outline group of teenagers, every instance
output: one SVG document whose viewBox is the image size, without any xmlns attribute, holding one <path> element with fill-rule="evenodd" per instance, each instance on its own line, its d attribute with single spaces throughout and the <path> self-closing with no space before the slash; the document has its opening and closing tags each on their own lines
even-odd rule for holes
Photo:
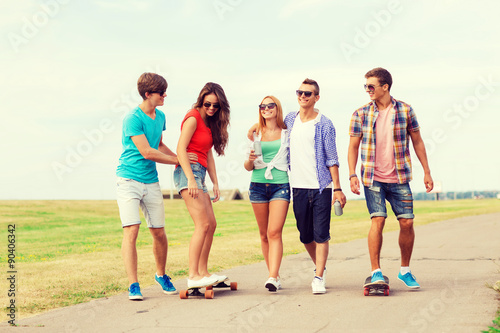
<svg viewBox="0 0 500 333">
<path fill-rule="evenodd" d="M 229 278 L 208 271 L 208 261 L 217 221 L 211 203 L 219 201 L 220 193 L 213 152 L 223 155 L 228 143 L 228 127 L 230 120 L 230 107 L 223 89 L 219 84 L 209 82 L 202 89 L 192 109 L 187 112 L 181 124 L 181 132 L 176 151 L 170 149 L 162 142 L 162 133 L 166 128 L 165 114 L 157 108 L 164 105 L 168 83 L 162 76 L 154 73 L 143 73 L 138 80 L 138 91 L 144 101 L 124 117 L 122 132 L 122 151 L 117 169 L 117 199 L 123 230 L 122 254 L 129 282 L 129 300 L 143 300 L 138 281 L 136 242 L 141 222 L 140 207 L 153 238 L 153 250 L 156 266 L 155 280 L 167 295 L 178 292 L 166 272 L 168 243 L 165 231 L 165 211 L 155 163 L 175 165 L 174 182 L 194 223 L 194 231 L 189 246 L 189 273 L 187 281 L 188 288 L 200 288 L 221 283 Z M 282 288 L 279 271 L 283 254 L 282 231 L 291 200 L 300 238 L 315 266 L 311 287 L 314 294 L 326 293 L 326 265 L 329 252 L 331 208 L 336 200 L 344 207 L 347 200 L 341 188 L 335 129 L 332 121 L 315 107 L 320 98 L 320 88 L 316 81 L 306 78 L 296 91 L 299 109 L 284 116 L 280 101 L 275 96 L 266 96 L 258 106 L 258 122 L 248 130 L 249 145 L 244 163 L 245 169 L 252 172 L 249 190 L 249 197 L 259 229 L 262 251 L 269 273 L 264 285 L 272 293 Z M 379 67 L 366 72 L 364 88 L 372 101 L 352 113 L 349 130 L 348 160 L 350 189 L 359 196 L 362 185 L 371 219 L 368 241 L 372 273 L 371 283 L 383 282 L 384 278 L 380 266 L 383 228 L 387 217 L 386 200 L 390 203 L 400 225 L 399 244 L 401 252 L 401 267 L 397 277 L 409 288 L 420 288 L 409 266 L 415 238 L 413 223 L 413 198 L 409 183 L 412 178 L 410 154 L 410 140 L 424 171 L 424 182 L 427 192 L 432 191 L 433 185 L 424 144 L 413 107 L 391 96 L 392 76 L 387 70 Z M 209 194 L 205 182 L 207 172 L 213 185 L 213 199 Z M 360 176 L 356 172 L 359 154 L 361 158 Z"/>
</svg>

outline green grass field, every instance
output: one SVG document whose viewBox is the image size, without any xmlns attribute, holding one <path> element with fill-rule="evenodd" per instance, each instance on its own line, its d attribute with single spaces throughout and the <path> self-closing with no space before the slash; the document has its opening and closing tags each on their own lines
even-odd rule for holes
<svg viewBox="0 0 500 333">
<path fill-rule="evenodd" d="M 8 272 L 8 225 L 15 225 L 15 268 L 17 272 L 17 320 L 52 309 L 88 301 L 92 299 L 114 295 L 127 291 L 128 284 L 120 252 L 122 233 L 116 201 L 0 201 L 2 216 L 0 230 L 0 264 Z M 260 248 L 260 241 L 251 206 L 248 201 L 227 201 L 214 204 L 218 224 L 209 263 L 213 272 L 236 266 L 250 264 L 263 260 Z M 169 245 L 167 272 L 175 280 L 187 277 L 188 244 L 193 230 L 193 223 L 182 200 L 165 200 L 166 220 L 166 229 Z M 416 226 L 457 217 L 490 213 L 500 211 L 500 200 L 415 201 Z M 333 216 L 331 229 L 333 242 L 338 243 L 366 237 L 370 223 L 364 201 L 348 201 L 342 217 Z M 144 222 L 137 242 L 139 261 L 139 279 L 143 288 L 152 285 L 155 268 L 152 252 L 152 240 Z M 291 206 L 283 232 L 285 256 L 304 251 L 303 245 L 299 242 Z M 6 279 L 0 279 L 0 303 L 8 306 L 7 292 L 8 287 Z M 395 218 L 391 216 L 386 223 L 385 231 L 397 230 L 399 226 Z M 4 315 L 8 307 L 3 307 Z"/>
</svg>

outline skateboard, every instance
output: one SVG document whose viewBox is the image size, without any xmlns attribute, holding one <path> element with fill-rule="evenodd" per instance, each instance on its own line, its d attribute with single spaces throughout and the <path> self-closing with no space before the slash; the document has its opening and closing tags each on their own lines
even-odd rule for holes
<svg viewBox="0 0 500 333">
<path fill-rule="evenodd" d="M 230 288 L 230 290 L 237 290 L 237 282 L 230 282 L 228 285 L 226 282 L 228 279 L 225 280 L 220 282 L 215 285 L 207 287 L 206 289 L 208 290 L 212 290 L 215 288 Z"/>
<path fill-rule="evenodd" d="M 371 283 L 371 276 L 370 276 L 366 278 L 365 283 L 363 286 L 364 288 L 364 296 L 373 295 L 380 295 L 389 296 L 389 279 L 387 276 L 383 276 L 386 283 L 382 282 Z"/>
<path fill-rule="evenodd" d="M 214 292 L 212 289 L 208 289 L 208 285 L 207 287 L 199 287 L 189 288 L 186 290 L 181 290 L 179 294 L 180 295 L 180 299 L 187 299 L 190 297 L 202 296 L 206 299 L 213 299 L 214 297 Z M 205 294 L 199 290 L 203 288 L 206 288 Z"/>
<path fill-rule="evenodd" d="M 181 299 L 189 299 L 187 298 L 192 297 L 199 296 L 197 297 L 203 296 L 207 299 L 214 299 L 214 288 L 230 288 L 230 290 L 237 290 L 237 282 L 232 282 L 229 284 L 226 283 L 227 279 L 226 280 L 219 282 L 214 285 L 210 285 L 202 287 L 189 288 L 186 290 L 181 290 L 179 294 Z M 199 290 L 203 288 L 206 289 L 204 293 Z"/>
</svg>

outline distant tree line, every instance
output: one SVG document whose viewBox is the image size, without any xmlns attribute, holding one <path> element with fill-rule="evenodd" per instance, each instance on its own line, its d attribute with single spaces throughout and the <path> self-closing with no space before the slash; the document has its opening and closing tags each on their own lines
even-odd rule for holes
<svg viewBox="0 0 500 333">
<path fill-rule="evenodd" d="M 435 193 L 430 193 L 422 192 L 413 194 L 415 200 L 444 200 L 467 199 L 476 199 L 493 198 L 497 198 L 500 193 L 500 191 L 467 191 L 465 192 L 445 192 L 437 194 Z"/>
</svg>

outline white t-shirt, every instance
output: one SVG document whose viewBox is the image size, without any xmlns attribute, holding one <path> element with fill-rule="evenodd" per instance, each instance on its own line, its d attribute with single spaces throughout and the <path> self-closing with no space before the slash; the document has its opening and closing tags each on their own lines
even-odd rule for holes
<svg viewBox="0 0 500 333">
<path fill-rule="evenodd" d="M 315 123 L 314 119 L 308 121 L 304 123 L 300 120 L 300 115 L 298 114 L 294 122 L 290 138 L 290 184 L 292 188 L 296 188 L 319 189 L 319 184 L 316 172 L 316 163 L 314 143 L 315 129 Z"/>
</svg>

